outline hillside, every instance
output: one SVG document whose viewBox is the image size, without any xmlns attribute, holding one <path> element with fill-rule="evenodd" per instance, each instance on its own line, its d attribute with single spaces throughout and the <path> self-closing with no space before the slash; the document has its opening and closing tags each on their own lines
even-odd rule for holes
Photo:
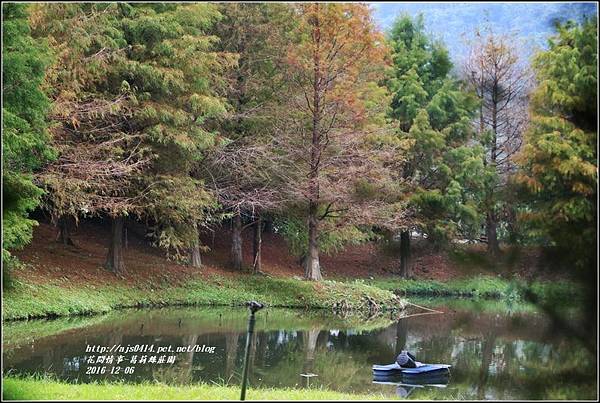
<svg viewBox="0 0 600 403">
<path fill-rule="evenodd" d="M 459 7 L 452 3 L 418 3 L 370 3 L 374 10 L 375 21 L 384 29 L 389 28 L 394 18 L 403 13 L 415 16 L 419 14 L 423 15 L 427 31 L 444 42 L 447 46 L 454 62 L 459 63 L 465 54 L 466 48 L 464 41 L 466 36 L 471 36 L 477 28 L 487 23 L 497 32 L 513 33 L 522 41 L 532 47 L 525 47 L 526 57 L 530 57 L 534 48 L 547 48 L 547 39 L 554 34 L 553 22 L 557 20 L 564 21 L 570 19 L 581 20 L 582 16 L 590 17 L 597 14 L 597 4 L 589 3 L 495 3 L 484 2 L 480 3 L 461 3 Z"/>
<path fill-rule="evenodd" d="M 232 277 L 238 273 L 228 268 L 230 232 L 225 228 L 203 235 L 202 242 L 211 249 L 202 255 L 204 268 L 197 269 L 168 260 L 160 249 L 152 247 L 148 241 L 130 231 L 127 235 L 127 247 L 125 253 L 126 272 L 119 278 L 102 268 L 106 254 L 109 229 L 105 224 L 82 221 L 71 235 L 76 246 L 65 246 L 56 241 L 57 230 L 48 222 L 41 222 L 34 232 L 33 242 L 15 255 L 26 265 L 26 270 L 20 270 L 18 275 L 35 282 L 42 282 L 46 279 L 61 278 L 77 283 L 100 284 L 123 281 L 130 282 L 164 279 L 176 284 L 201 274 L 206 275 L 211 274 Z M 413 276 L 418 279 L 437 280 L 442 281 L 485 274 L 502 274 L 508 277 L 515 273 L 525 275 L 535 268 L 536 253 L 531 252 L 518 254 L 511 258 L 519 260 L 512 271 L 503 266 L 491 267 L 485 258 L 482 245 L 471 245 L 453 253 L 437 252 L 425 243 L 415 242 L 413 257 Z M 382 247 L 372 242 L 360 245 L 353 245 L 335 255 L 322 257 L 323 274 L 326 279 L 385 277 L 394 277 L 400 260 L 394 251 Z M 263 273 L 276 277 L 301 277 L 303 272 L 297 258 L 290 255 L 284 239 L 278 234 L 264 233 L 263 238 Z M 248 266 L 251 261 L 251 231 L 244 231 L 244 261 Z"/>
</svg>

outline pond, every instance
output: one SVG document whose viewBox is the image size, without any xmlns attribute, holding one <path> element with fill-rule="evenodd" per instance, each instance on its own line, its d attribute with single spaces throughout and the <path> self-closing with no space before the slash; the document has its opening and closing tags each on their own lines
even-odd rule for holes
<svg viewBox="0 0 600 403">
<path fill-rule="evenodd" d="M 356 316 L 342 317 L 326 312 L 267 308 L 257 314 L 256 331 L 251 343 L 249 387 L 323 388 L 352 393 L 372 393 L 390 399 L 543 399 L 576 397 L 582 399 L 596 399 L 596 359 L 574 340 L 553 328 L 548 319 L 531 308 L 513 312 L 501 304 L 463 301 L 428 301 L 445 313 L 415 316 L 399 319 L 384 315 L 368 319 Z M 170 384 L 187 384 L 201 382 L 240 385 L 246 336 L 247 312 L 244 308 L 178 308 L 126 310 L 100 316 L 5 323 L 3 344 L 4 374 L 48 374 L 72 382 L 89 382 L 97 380 L 158 381 Z M 450 378 L 432 385 L 418 381 L 387 383 L 373 383 L 371 365 L 391 363 L 402 348 L 413 352 L 419 361 L 452 364 Z M 108 352 L 97 352 L 103 346 Z"/>
</svg>

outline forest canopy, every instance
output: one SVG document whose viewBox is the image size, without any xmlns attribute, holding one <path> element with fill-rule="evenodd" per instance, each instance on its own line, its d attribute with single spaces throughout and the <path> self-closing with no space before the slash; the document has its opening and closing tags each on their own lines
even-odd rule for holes
<svg viewBox="0 0 600 403">
<path fill-rule="evenodd" d="M 3 264 L 18 264 L 11 252 L 29 244 L 36 221 L 31 213 L 43 211 L 57 227 L 59 241 L 72 244 L 69 227 L 92 216 L 112 227 L 106 243 L 106 269 L 119 274 L 127 271 L 122 249 L 124 228 L 142 226 L 146 238 L 169 258 L 198 268 L 210 247 L 201 243 L 201 233 L 226 225 L 231 227 L 231 267 L 243 271 L 242 231 L 253 227 L 253 273 L 261 273 L 261 235 L 268 229 L 284 236 L 306 280 L 322 280 L 320 255 L 342 250 L 346 245 L 371 240 L 400 240 L 400 275 L 410 276 L 411 237 L 420 236 L 439 248 L 457 241 L 486 241 L 489 255 L 497 256 L 505 245 L 532 245 L 564 251 L 584 273 L 595 266 L 597 175 L 597 19 L 558 24 L 546 50 L 537 51 L 530 64 L 510 37 L 484 29 L 477 32 L 466 61 L 452 60 L 446 45 L 426 32 L 422 17 L 399 15 L 387 31 L 379 30 L 369 5 L 354 3 L 239 3 L 234 5 L 211 3 L 41 3 L 33 4 L 3 4 Z"/>
</svg>

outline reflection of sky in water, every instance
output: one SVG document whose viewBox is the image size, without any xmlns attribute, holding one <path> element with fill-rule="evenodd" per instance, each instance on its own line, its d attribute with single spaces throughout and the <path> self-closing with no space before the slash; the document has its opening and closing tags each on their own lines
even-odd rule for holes
<svg viewBox="0 0 600 403">
<path fill-rule="evenodd" d="M 75 357 L 71 359 L 65 357 L 63 362 L 64 362 L 63 366 L 65 370 L 66 371 L 71 372 L 75 372 L 79 371 L 82 363 L 85 364 L 85 358 Z"/>
<path fill-rule="evenodd" d="M 330 317 L 311 319 L 301 312 L 273 310 L 269 312 L 269 320 L 261 323 L 252 342 L 250 384 L 255 387 L 307 387 L 307 382 L 299 374 L 313 373 L 319 376 L 310 379 L 310 386 L 345 391 L 382 393 L 391 398 L 397 398 L 399 390 L 393 385 L 372 384 L 371 365 L 391 363 L 402 348 L 416 353 L 418 361 L 453 364 L 448 388 L 438 390 L 429 386 L 409 391 L 411 398 L 432 398 L 453 399 L 457 393 L 466 398 L 533 399 L 548 398 L 548 391 L 555 387 L 560 370 L 573 368 L 573 363 L 583 366 L 589 379 L 583 383 L 583 392 L 592 397 L 595 389 L 594 359 L 570 339 L 555 332 L 541 316 L 529 314 L 515 324 L 509 316 L 498 319 L 496 315 L 472 314 L 467 311 L 437 316 L 408 318 L 397 323 L 386 319 L 377 326 L 343 328 Z M 133 375 L 124 378 L 129 382 L 154 381 L 173 383 L 222 382 L 239 385 L 245 345 L 246 312 L 242 310 L 225 310 L 223 320 L 218 326 L 213 319 L 222 311 L 177 310 L 139 311 L 114 315 L 99 324 L 64 332 L 60 335 L 34 338 L 33 344 L 25 342 L 4 350 L 5 368 L 24 373 L 49 371 L 61 378 L 86 382 L 100 380 L 121 380 L 123 375 L 86 376 L 85 343 L 109 345 L 113 343 L 131 344 L 150 343 L 179 345 L 196 344 L 216 347 L 215 354 L 179 353 L 173 366 L 141 365 Z M 10 337 L 10 326 L 23 327 L 24 334 L 28 324 L 8 324 L 10 340 L 14 343 L 20 337 Z M 560 374 L 561 387 L 571 387 L 571 379 Z M 140 321 L 146 323 L 144 336 L 139 336 Z M 572 382 L 573 387 L 582 387 L 582 380 Z M 184 328 L 177 325 L 179 317 L 183 318 Z"/>
</svg>

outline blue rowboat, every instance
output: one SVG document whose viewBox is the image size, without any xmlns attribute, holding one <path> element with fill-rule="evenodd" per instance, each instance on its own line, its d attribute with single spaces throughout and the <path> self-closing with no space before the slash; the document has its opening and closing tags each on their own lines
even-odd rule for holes
<svg viewBox="0 0 600 403">
<path fill-rule="evenodd" d="M 373 374 L 377 376 L 389 376 L 394 375 L 411 376 L 434 375 L 449 373 L 449 369 L 452 365 L 444 364 L 428 364 L 416 362 L 416 368 L 408 368 L 402 367 L 397 363 L 386 365 L 373 365 Z"/>
</svg>

